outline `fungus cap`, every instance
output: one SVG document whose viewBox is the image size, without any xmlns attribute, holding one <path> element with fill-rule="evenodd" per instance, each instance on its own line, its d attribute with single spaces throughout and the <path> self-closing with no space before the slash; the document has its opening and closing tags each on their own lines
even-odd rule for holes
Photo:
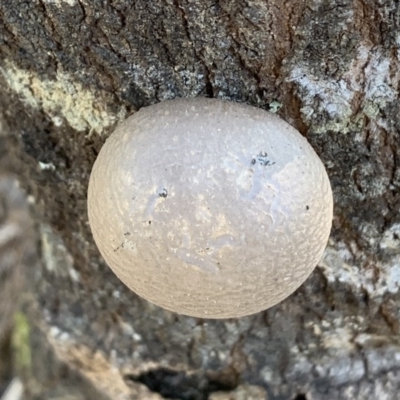
<svg viewBox="0 0 400 400">
<path fill-rule="evenodd" d="M 322 162 L 303 136 L 277 116 L 250 106 L 221 100 L 196 98 L 166 101 L 140 110 L 117 127 L 102 148 L 91 173 L 88 195 L 89 221 L 95 241 L 102 255 L 115 274 L 132 290 L 149 301 L 176 313 L 205 318 L 233 318 L 255 313 L 273 306 L 288 296 L 303 283 L 320 260 L 330 233 L 333 203 L 330 183 Z"/>
</svg>

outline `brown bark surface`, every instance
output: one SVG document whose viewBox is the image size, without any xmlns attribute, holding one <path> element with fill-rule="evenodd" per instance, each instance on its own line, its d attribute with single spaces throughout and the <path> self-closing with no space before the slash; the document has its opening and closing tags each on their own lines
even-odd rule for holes
<svg viewBox="0 0 400 400">
<path fill-rule="evenodd" d="M 34 213 L 41 261 L 26 269 L 28 283 L 22 306 L 29 322 L 31 358 L 23 373 L 28 394 L 37 399 L 240 399 L 309 400 L 398 399 L 400 390 L 399 295 L 400 275 L 400 4 L 398 0 L 268 0 L 2 0 L 0 4 L 0 109 L 3 148 L 12 156 L 23 187 L 27 191 Z M 86 190 L 90 171 L 98 152 L 115 124 L 141 107 L 171 98 L 199 96 L 223 98 L 274 111 L 305 135 L 326 165 L 334 193 L 335 207 L 332 233 L 325 255 L 309 279 L 294 295 L 270 310 L 245 318 L 223 321 L 201 320 L 172 314 L 142 300 L 122 285 L 101 259 L 89 231 L 86 209 Z"/>
</svg>

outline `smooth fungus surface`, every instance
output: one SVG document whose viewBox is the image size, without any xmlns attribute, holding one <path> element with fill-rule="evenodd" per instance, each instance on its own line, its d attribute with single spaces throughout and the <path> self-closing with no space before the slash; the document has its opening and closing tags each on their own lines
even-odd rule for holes
<svg viewBox="0 0 400 400">
<path fill-rule="evenodd" d="M 90 180 L 88 196 L 89 222 L 97 245 L 102 255 L 115 274 L 131 289 L 144 298 L 162 307 L 182 314 L 205 318 L 225 318 L 238 317 L 258 312 L 276 304 L 288 296 L 305 281 L 322 256 L 330 232 L 332 217 L 332 195 L 329 181 L 322 163 L 308 142 L 293 128 L 275 115 L 247 105 L 211 99 L 183 99 L 167 101 L 142 109 L 122 123 L 105 143 L 94 165 Z"/>
</svg>

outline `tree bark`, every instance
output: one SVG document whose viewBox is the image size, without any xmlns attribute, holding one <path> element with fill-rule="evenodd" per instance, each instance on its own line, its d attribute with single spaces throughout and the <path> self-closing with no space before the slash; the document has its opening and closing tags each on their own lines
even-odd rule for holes
<svg viewBox="0 0 400 400">
<path fill-rule="evenodd" d="M 400 388 L 400 290 L 400 4 L 398 0 L 269 0 L 2 0 L 0 4 L 0 115 L 7 152 L 14 156 L 14 166 L 33 206 L 41 260 L 25 270 L 28 280 L 21 307 L 29 325 L 31 358 L 23 373 L 27 392 L 34 399 L 74 398 L 79 399 L 231 399 L 242 398 L 292 400 L 398 399 Z M 173 314 L 147 303 L 122 285 L 101 259 L 87 227 L 86 194 L 89 174 L 97 153 L 116 123 L 142 107 L 170 98 L 200 96 L 229 99 L 276 112 L 305 136 L 323 160 L 332 183 L 335 205 L 333 227 L 326 253 L 312 275 L 295 294 L 270 310 L 245 318 L 224 321 L 202 320 Z"/>
</svg>

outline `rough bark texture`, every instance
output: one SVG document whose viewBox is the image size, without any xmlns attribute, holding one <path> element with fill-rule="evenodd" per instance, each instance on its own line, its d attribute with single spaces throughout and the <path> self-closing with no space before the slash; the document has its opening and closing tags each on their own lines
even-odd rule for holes
<svg viewBox="0 0 400 400">
<path fill-rule="evenodd" d="M 5 142 L 0 130 L 0 397 L 12 376 L 12 359 L 11 342 L 13 319 L 19 314 L 15 314 L 18 310 L 18 303 L 24 284 L 23 270 L 34 261 L 35 252 L 34 248 L 32 226 L 23 192 L 19 189 L 17 180 L 9 172 L 11 164 L 5 153 Z"/>
<path fill-rule="evenodd" d="M 400 4 L 398 0 L 269 0 L 2 0 L 0 4 L 0 110 L 7 149 L 19 162 L 16 168 L 34 206 L 42 261 L 27 270 L 29 295 L 23 309 L 29 323 L 31 358 L 23 370 L 29 394 L 38 399 L 237 399 L 241 398 L 293 400 L 397 399 L 400 391 L 400 214 L 400 110 L 399 91 L 400 67 Z M 323 259 L 307 282 L 292 297 L 264 313 L 236 320 L 220 321 L 200 320 L 169 313 L 147 303 L 124 287 L 99 257 L 88 228 L 86 209 L 86 188 L 91 167 L 100 148 L 115 123 L 141 107 L 169 98 L 197 96 L 219 97 L 273 110 L 305 135 L 326 166 L 334 192 L 335 211 L 332 235 Z"/>
</svg>

